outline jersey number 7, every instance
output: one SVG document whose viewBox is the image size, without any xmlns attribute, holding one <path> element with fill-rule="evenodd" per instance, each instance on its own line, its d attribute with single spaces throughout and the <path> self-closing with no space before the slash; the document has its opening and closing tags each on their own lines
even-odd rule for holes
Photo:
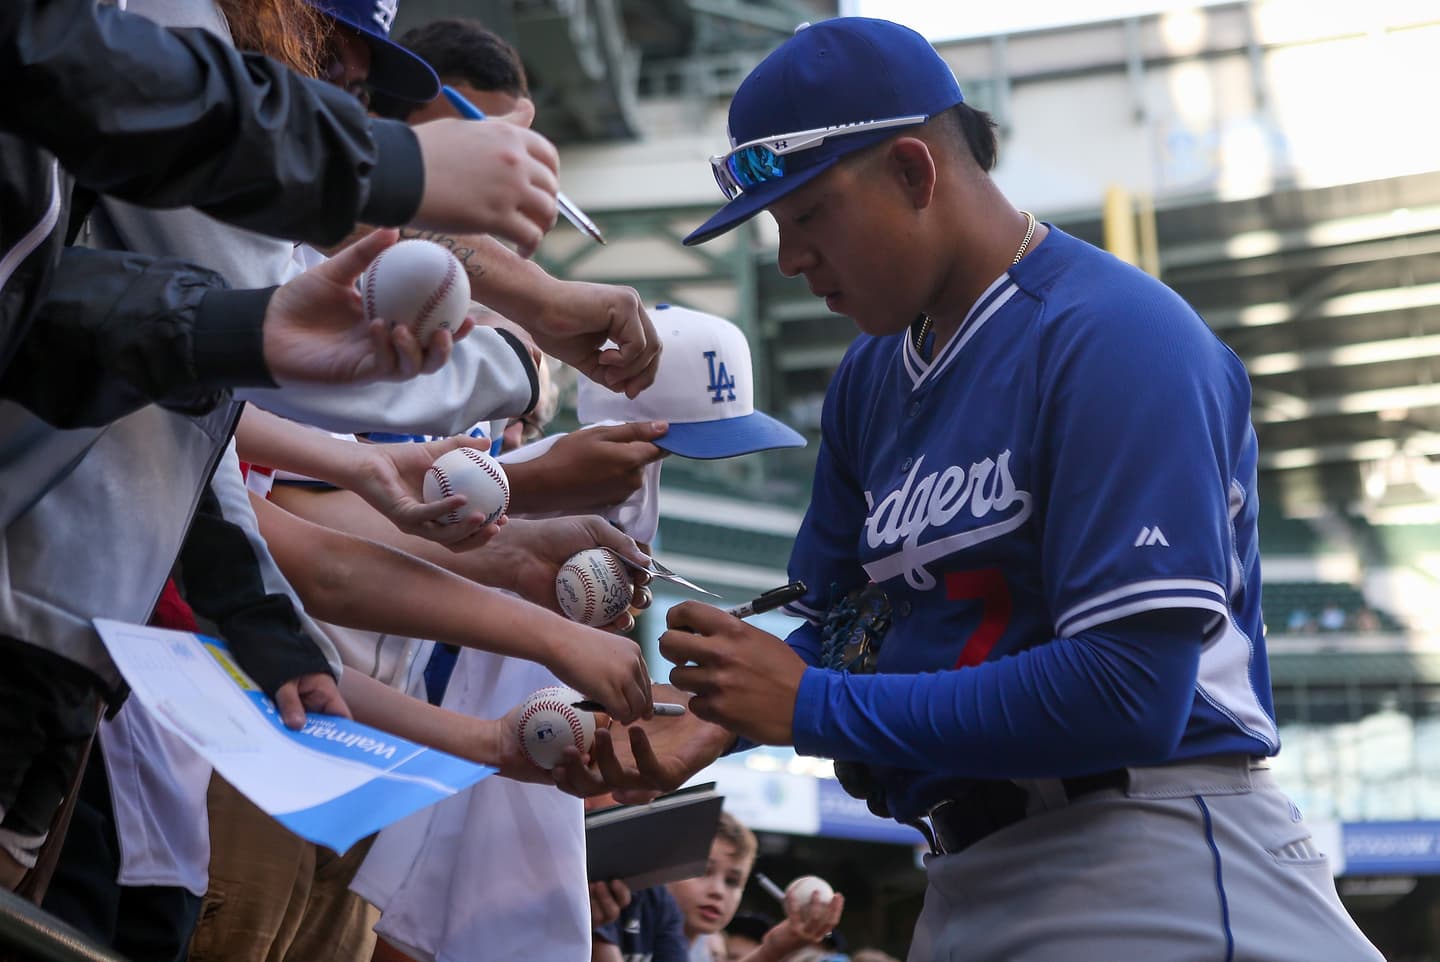
<svg viewBox="0 0 1440 962">
<path fill-rule="evenodd" d="M 954 668 L 973 667 L 984 662 L 995 645 L 1004 634 L 1012 614 L 1012 598 L 1000 568 L 988 568 L 948 573 L 945 577 L 946 598 L 951 601 L 976 600 L 981 601 L 981 615 L 979 624 L 966 641 L 955 664 Z"/>
</svg>

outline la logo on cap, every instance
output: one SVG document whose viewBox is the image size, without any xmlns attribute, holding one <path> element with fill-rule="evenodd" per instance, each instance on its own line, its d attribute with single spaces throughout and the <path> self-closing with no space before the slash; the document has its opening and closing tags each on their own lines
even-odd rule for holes
<svg viewBox="0 0 1440 962">
<path fill-rule="evenodd" d="M 398 11 L 398 0 L 376 0 L 373 19 L 387 35 L 392 28 L 394 20 Z"/>
<path fill-rule="evenodd" d="M 653 383 L 632 400 L 584 378 L 577 383 L 576 413 L 582 425 L 612 421 L 667 421 L 669 431 L 653 443 L 665 450 L 686 458 L 725 458 L 767 449 L 804 446 L 804 437 L 763 412 L 754 410 L 752 363 L 749 343 L 743 331 L 727 319 L 690 309 L 662 304 L 655 307 L 650 317 L 664 348 Z"/>
<path fill-rule="evenodd" d="M 716 360 L 717 351 L 711 350 L 703 353 L 707 361 L 709 372 L 709 383 L 706 388 L 712 395 L 712 403 L 719 403 L 736 400 L 735 388 L 736 378 L 728 373 L 725 362 Z"/>
</svg>

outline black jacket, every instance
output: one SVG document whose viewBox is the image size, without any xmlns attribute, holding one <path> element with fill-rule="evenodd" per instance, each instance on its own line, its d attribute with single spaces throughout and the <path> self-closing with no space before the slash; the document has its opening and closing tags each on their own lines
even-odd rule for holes
<svg viewBox="0 0 1440 962">
<path fill-rule="evenodd" d="M 273 235 L 325 245 L 340 241 L 358 221 L 390 226 L 408 221 L 419 206 L 424 174 L 417 140 L 403 123 L 370 119 L 351 95 L 330 85 L 300 77 L 268 58 L 238 53 L 200 29 L 169 31 L 91 0 L 2 0 L 0 9 L 0 186 L 0 398 L 15 400 L 57 427 L 104 424 L 152 400 L 194 414 L 215 406 L 224 387 L 271 385 L 260 349 L 260 329 L 269 293 L 223 292 L 224 280 L 198 268 L 136 255 L 63 249 L 72 181 L 127 201 L 155 207 L 194 206 L 224 221 Z"/>
</svg>

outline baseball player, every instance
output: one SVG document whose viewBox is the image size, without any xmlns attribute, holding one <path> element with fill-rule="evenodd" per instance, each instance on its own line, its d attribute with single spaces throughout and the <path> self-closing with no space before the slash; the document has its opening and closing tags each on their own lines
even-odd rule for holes
<svg viewBox="0 0 1440 962">
<path fill-rule="evenodd" d="M 966 105 L 950 68 L 918 33 L 886 21 L 843 17 L 803 28 L 748 75 L 729 109 L 730 151 L 711 162 L 729 203 L 686 240 L 699 244 L 767 209 L 779 226 L 778 265 L 860 328 L 827 394 L 811 506 L 796 540 L 789 573 L 811 588 L 792 611 L 809 620 L 784 642 L 698 602 L 674 607 L 661 645 L 697 719 L 639 728 L 618 756 L 606 732 L 595 749 L 613 783 L 667 785 L 718 752 L 759 742 L 835 759 L 842 782 L 879 812 L 922 829 L 930 842 L 929 885 L 910 960 L 1379 960 L 1339 902 L 1327 860 L 1265 766 L 1279 748 L 1265 655 L 1256 518 L 1256 447 L 1245 368 L 1180 298 L 1153 278 L 1011 206 L 989 176 L 997 145 L 990 118 Z M 578 788 L 587 773 L 570 767 L 563 778 Z"/>
</svg>

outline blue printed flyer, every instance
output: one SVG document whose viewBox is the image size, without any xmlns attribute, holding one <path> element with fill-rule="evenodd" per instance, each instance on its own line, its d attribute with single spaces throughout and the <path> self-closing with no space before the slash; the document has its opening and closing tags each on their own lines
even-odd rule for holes
<svg viewBox="0 0 1440 962">
<path fill-rule="evenodd" d="M 223 641 L 191 633 L 96 619 L 96 628 L 134 696 L 166 727 L 184 739 L 239 791 L 298 836 L 342 853 L 361 839 L 413 813 L 467 788 L 496 771 L 402 739 L 352 720 L 311 713 L 299 732 L 285 728 L 272 702 L 235 663 Z"/>
</svg>

